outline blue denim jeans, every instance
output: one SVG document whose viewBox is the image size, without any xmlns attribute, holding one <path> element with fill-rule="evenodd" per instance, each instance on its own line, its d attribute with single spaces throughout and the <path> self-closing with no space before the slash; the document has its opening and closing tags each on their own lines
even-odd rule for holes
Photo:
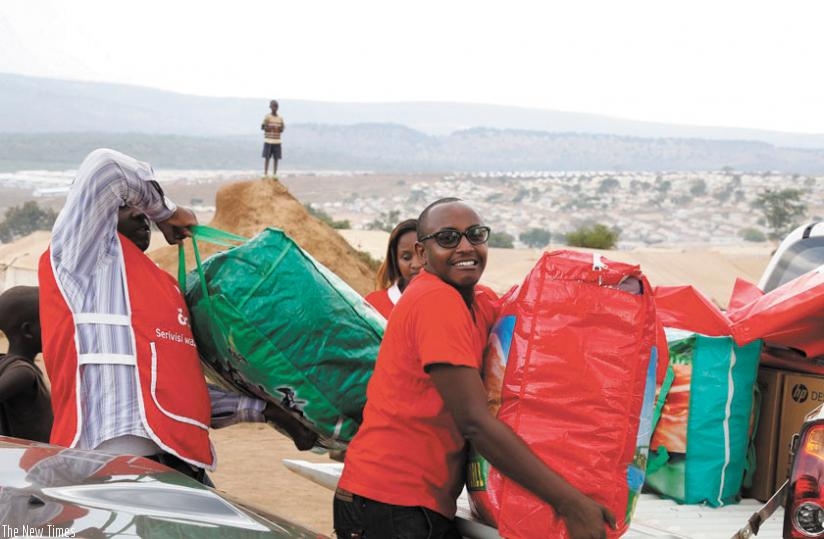
<svg viewBox="0 0 824 539">
<path fill-rule="evenodd" d="M 419 506 L 401 506 L 382 503 L 339 489 L 335 493 L 333 508 L 334 512 L 334 528 L 338 539 L 461 539 L 453 520 L 427 508 Z"/>
</svg>

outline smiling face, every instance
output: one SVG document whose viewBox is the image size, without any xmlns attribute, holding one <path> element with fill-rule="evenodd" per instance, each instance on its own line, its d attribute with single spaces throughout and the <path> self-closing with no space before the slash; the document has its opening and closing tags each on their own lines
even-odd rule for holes
<svg viewBox="0 0 824 539">
<path fill-rule="evenodd" d="M 124 206 L 119 209 L 117 230 L 135 244 L 141 251 L 145 251 L 149 246 L 151 238 L 151 233 L 150 222 L 147 216 L 139 210 L 128 206 Z"/>
<path fill-rule="evenodd" d="M 475 284 L 480 280 L 486 265 L 488 249 L 486 244 L 472 245 L 463 234 L 457 246 L 450 248 L 441 247 L 433 237 L 415 245 L 426 270 L 461 291 L 472 290 Z M 462 233 L 472 226 L 482 224 L 480 217 L 473 209 L 461 202 L 448 202 L 431 207 L 424 222 L 419 223 L 420 235 L 422 237 L 444 230 L 455 230 Z"/>
</svg>

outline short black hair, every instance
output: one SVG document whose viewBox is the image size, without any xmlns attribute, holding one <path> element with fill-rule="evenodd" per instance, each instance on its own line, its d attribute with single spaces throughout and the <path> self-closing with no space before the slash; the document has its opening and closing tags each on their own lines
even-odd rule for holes
<svg viewBox="0 0 824 539">
<path fill-rule="evenodd" d="M 421 213 L 418 218 L 418 222 L 417 233 L 419 242 L 426 234 L 422 231 L 426 230 L 426 221 L 432 208 L 443 204 L 463 201 L 459 198 L 455 197 L 446 197 L 437 200 L 428 205 Z"/>
<path fill-rule="evenodd" d="M 28 322 L 39 322 L 39 288 L 35 286 L 15 286 L 0 294 L 0 330 L 10 339 L 12 335 L 17 335 L 23 323 Z"/>
</svg>

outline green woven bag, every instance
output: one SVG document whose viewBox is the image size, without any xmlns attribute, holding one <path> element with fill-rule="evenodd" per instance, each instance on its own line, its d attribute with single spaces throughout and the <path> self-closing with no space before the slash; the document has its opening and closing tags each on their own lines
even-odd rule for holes
<svg viewBox="0 0 824 539">
<path fill-rule="evenodd" d="M 293 413 L 319 436 L 317 447 L 337 450 L 345 448 L 359 427 L 366 398 L 366 386 L 373 370 L 385 324 L 383 318 L 340 278 L 315 260 L 281 230 L 268 228 L 250 240 L 209 227 L 195 226 L 192 237 L 197 267 L 186 275 L 182 248 L 179 275 L 191 313 L 194 336 L 204 365 L 234 389 L 274 403 Z M 198 239 L 231 247 L 201 262 L 197 244 Z"/>
</svg>

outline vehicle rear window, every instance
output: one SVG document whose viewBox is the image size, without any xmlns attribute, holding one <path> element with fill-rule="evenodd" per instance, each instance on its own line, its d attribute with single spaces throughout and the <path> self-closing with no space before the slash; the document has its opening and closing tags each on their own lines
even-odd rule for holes
<svg viewBox="0 0 824 539">
<path fill-rule="evenodd" d="M 768 292 L 824 264 L 824 237 L 818 236 L 800 240 L 785 251 L 766 283 L 764 292 Z"/>
</svg>

